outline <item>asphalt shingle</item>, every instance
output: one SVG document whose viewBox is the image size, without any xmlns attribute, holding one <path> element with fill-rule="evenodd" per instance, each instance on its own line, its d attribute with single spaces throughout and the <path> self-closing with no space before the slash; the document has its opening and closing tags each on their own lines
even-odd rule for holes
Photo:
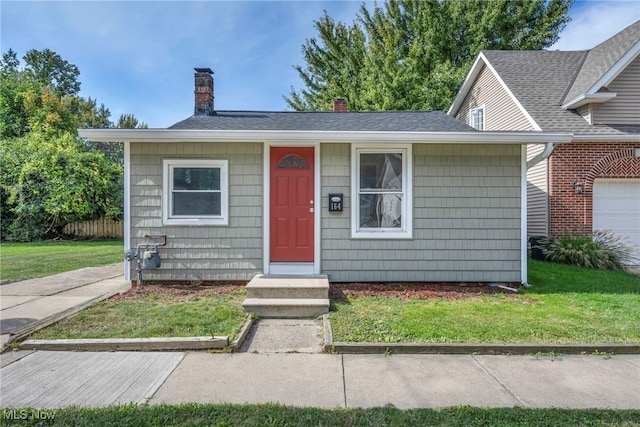
<svg viewBox="0 0 640 427">
<path fill-rule="evenodd" d="M 563 100 L 564 103 L 569 102 L 588 91 L 640 40 L 640 21 L 637 21 L 609 39 L 588 51 L 585 61 Z"/>
<path fill-rule="evenodd" d="M 297 130 L 320 131 L 365 131 L 398 132 L 475 132 L 475 129 L 456 119 L 442 112 L 436 111 L 394 111 L 372 112 L 295 112 L 291 111 L 281 112 L 247 111 L 217 111 L 215 115 L 209 116 L 192 116 L 171 126 L 169 129 L 212 130 L 271 130 L 278 131 Z"/>
<path fill-rule="evenodd" d="M 591 125 L 574 110 L 561 108 L 566 99 L 575 99 L 578 87 L 588 90 L 640 39 L 640 20 L 593 50 L 575 51 L 483 51 L 484 56 L 506 85 L 543 131 L 553 131 L 570 132 L 580 135 L 618 135 L 637 134 L 640 126 L 626 125 Z M 617 43 L 615 50 L 610 44 L 612 39 Z"/>
</svg>

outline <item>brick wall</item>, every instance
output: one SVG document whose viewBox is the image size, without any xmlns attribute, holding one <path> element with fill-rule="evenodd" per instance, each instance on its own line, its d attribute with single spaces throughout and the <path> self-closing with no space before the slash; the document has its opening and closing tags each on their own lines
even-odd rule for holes
<svg viewBox="0 0 640 427">
<path fill-rule="evenodd" d="M 555 236 L 572 231 L 587 233 L 592 232 L 593 181 L 597 178 L 640 178 L 640 157 L 636 157 L 634 148 L 640 147 L 638 143 L 611 142 L 607 143 L 578 143 L 574 142 L 555 149 L 549 161 L 550 187 L 550 233 Z M 584 189 L 583 194 L 576 194 L 572 186 L 575 181 L 582 182 Z"/>
</svg>

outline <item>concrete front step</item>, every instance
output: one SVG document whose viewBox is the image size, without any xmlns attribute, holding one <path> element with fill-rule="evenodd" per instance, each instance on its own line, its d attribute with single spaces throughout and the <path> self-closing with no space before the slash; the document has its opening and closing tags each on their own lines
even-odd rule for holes
<svg viewBox="0 0 640 427">
<path fill-rule="evenodd" d="M 324 299 L 278 298 L 273 299 L 267 298 L 246 298 L 242 305 L 245 311 L 249 313 L 254 313 L 263 318 L 293 318 L 314 317 L 318 315 L 328 313 L 330 303 L 328 298 Z"/>
<path fill-rule="evenodd" d="M 298 276 L 256 275 L 246 286 L 246 298 L 243 304 L 244 310 L 249 313 L 256 313 L 259 317 L 280 318 L 291 318 L 312 317 L 329 312 L 329 284 L 327 276 Z"/>
<path fill-rule="evenodd" d="M 329 284 L 327 276 L 273 276 L 257 275 L 246 285 L 246 298 L 255 298 L 276 299 L 280 298 L 289 299 L 328 299 Z"/>
</svg>

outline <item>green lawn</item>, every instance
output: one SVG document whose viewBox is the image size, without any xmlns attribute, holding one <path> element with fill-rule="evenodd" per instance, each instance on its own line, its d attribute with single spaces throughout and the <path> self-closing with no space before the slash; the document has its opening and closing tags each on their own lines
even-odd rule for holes
<svg viewBox="0 0 640 427">
<path fill-rule="evenodd" d="M 123 261 L 123 240 L 113 240 L 109 241 L 57 241 L 33 243 L 0 243 L 0 280 L 15 281 L 46 276 L 76 269 L 110 264 Z"/>
<path fill-rule="evenodd" d="M 141 295 L 128 299 L 106 300 L 58 322 L 31 335 L 31 339 L 73 339 L 96 338 L 139 338 L 209 336 L 228 336 L 231 340 L 235 338 L 246 318 L 241 306 L 245 294 L 243 286 L 230 290 L 225 286 L 225 292 L 218 293 L 213 286 L 206 294 L 179 295 L 160 295 L 156 293 Z"/>
<path fill-rule="evenodd" d="M 138 406 L 134 405 L 117 406 L 106 408 L 71 408 L 41 411 L 26 409 L 6 410 L 0 411 L 0 421 L 9 420 L 13 412 L 17 415 L 10 421 L 11 425 L 20 426 L 45 425 L 50 426 L 140 426 L 144 425 L 181 426 L 296 426 L 339 426 L 344 427 L 367 426 L 446 426 L 457 427 L 504 426 L 537 427 L 574 426 L 631 427 L 640 425 L 640 410 L 613 410 L 599 409 L 579 410 L 555 409 L 499 408 L 495 409 L 464 407 L 400 410 L 390 406 L 370 409 L 333 409 L 299 408 L 270 404 L 262 405 L 185 404 L 181 405 Z M 23 413 L 25 419 L 19 419 Z"/>
<path fill-rule="evenodd" d="M 529 282 L 535 286 L 528 289 L 521 288 L 518 294 L 483 295 L 470 299 L 456 301 L 436 299 L 427 300 L 374 297 L 347 297 L 346 301 L 333 302 L 330 317 L 335 342 L 381 342 L 512 343 L 619 343 L 640 342 L 640 276 L 622 272 L 601 271 L 537 261 L 529 261 Z"/>
</svg>

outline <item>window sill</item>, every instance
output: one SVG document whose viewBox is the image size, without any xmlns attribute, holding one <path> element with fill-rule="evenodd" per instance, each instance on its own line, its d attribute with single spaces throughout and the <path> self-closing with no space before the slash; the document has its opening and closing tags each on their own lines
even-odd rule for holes
<svg viewBox="0 0 640 427">
<path fill-rule="evenodd" d="M 371 232 L 361 232 L 352 232 L 351 237 L 352 239 L 373 240 L 409 240 L 413 239 L 412 233 L 406 231 L 400 232 L 385 231 Z"/>
<path fill-rule="evenodd" d="M 164 218 L 163 221 L 163 225 L 174 225 L 197 226 L 228 226 L 228 219 L 224 218 L 213 218 L 209 219 L 205 218 L 196 218 L 190 219 L 186 218 L 174 219 L 168 219 Z"/>
</svg>

